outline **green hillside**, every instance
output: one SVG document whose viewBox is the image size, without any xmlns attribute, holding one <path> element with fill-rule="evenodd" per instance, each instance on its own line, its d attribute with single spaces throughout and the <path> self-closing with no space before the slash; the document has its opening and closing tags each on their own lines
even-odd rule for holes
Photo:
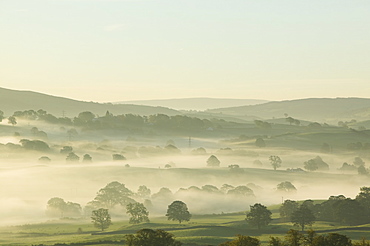
<svg viewBox="0 0 370 246">
<path fill-rule="evenodd" d="M 336 122 L 339 120 L 350 120 L 354 118 L 358 120 L 363 119 L 367 119 L 370 115 L 370 99 L 366 98 L 311 98 L 307 99 L 303 99 L 286 101 L 272 102 L 256 105 L 215 109 L 205 111 L 212 113 L 222 113 L 227 115 L 243 117 L 249 117 L 253 116 L 267 119 L 270 118 L 280 118 L 287 114 L 292 117 L 302 120 L 332 122 Z"/>
<path fill-rule="evenodd" d="M 20 110 L 26 110 L 31 109 L 35 110 L 42 109 L 58 117 L 64 115 L 69 117 L 73 117 L 84 111 L 90 111 L 101 116 L 108 110 L 114 114 L 126 114 L 130 113 L 134 114 L 145 115 L 160 113 L 170 115 L 182 114 L 175 110 L 162 107 L 141 106 L 130 104 L 124 104 L 114 105 L 110 103 L 102 104 L 102 103 L 78 101 L 66 98 L 53 96 L 35 92 L 27 91 L 20 91 L 0 88 L 0 109 L 7 115 L 13 114 L 13 112 Z"/>
</svg>

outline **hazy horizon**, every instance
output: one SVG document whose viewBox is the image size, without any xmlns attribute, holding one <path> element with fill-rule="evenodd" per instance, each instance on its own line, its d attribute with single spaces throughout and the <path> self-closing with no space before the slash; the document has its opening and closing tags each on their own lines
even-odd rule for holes
<svg viewBox="0 0 370 246">
<path fill-rule="evenodd" d="M 264 1 L 178 1 L 156 0 L 107 1 L 91 0 L 77 1 L 55 0 L 2 0 L 0 4 L 0 28 L 2 35 L 0 46 L 4 48 L 0 57 L 1 74 L 0 81 L 2 87 L 20 90 L 28 90 L 85 101 L 107 102 L 155 99 L 199 97 L 226 98 L 258 98 L 268 100 L 287 100 L 316 97 L 367 97 L 370 92 L 369 86 L 370 78 L 369 66 L 370 36 L 368 30 L 370 3 L 365 1 L 298 1 L 287 0 L 276 2 Z"/>
</svg>

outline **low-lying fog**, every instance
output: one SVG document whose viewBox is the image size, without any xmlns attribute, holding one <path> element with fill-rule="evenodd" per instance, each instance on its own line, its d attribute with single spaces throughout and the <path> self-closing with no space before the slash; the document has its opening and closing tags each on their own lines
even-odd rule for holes
<svg viewBox="0 0 370 246">
<path fill-rule="evenodd" d="M 130 136 L 94 135 L 94 133 L 80 131 L 77 139 L 71 139 L 61 127 L 42 125 L 38 128 L 48 132 L 48 138 L 44 139 L 52 149 L 47 152 L 32 151 L 20 149 L 19 142 L 21 138 L 32 139 L 31 126 L 25 124 L 12 128 L 7 127 L 7 131 L 18 131 L 22 137 L 2 134 L 0 139 L 0 209 L 3 215 L 1 225 L 30 223 L 52 219 L 45 214 L 47 201 L 55 196 L 79 204 L 83 207 L 95 198 L 98 191 L 112 181 L 120 182 L 133 192 L 137 192 L 139 186 L 146 185 L 151 191 L 150 204 L 150 216 L 164 216 L 168 205 L 175 200 L 183 200 L 193 214 L 238 212 L 248 210 L 249 206 L 257 202 L 265 205 L 278 204 L 284 199 L 298 200 L 311 199 L 326 199 L 333 194 L 354 198 L 362 186 L 368 186 L 368 177 L 359 175 L 356 170 L 351 172 L 338 170 L 344 162 L 352 163 L 355 156 L 351 154 L 337 155 L 303 151 L 296 151 L 285 148 L 258 148 L 254 146 L 230 146 L 219 139 L 195 138 L 173 138 L 157 136 L 134 137 Z M 302 171 L 304 162 L 319 156 L 329 165 L 329 170 L 324 170 L 312 172 Z M 77 162 L 66 162 L 66 154 L 59 153 L 63 146 L 72 146 L 74 151 L 81 159 Z M 277 185 L 286 181 L 294 185 L 296 191 L 286 192 L 277 190 Z M 274 171 L 269 160 L 274 154 L 282 159 L 281 167 Z M 219 167 L 207 167 L 207 159 L 214 154 L 220 162 Z M 112 217 L 125 217 L 126 213 L 124 208 L 115 208 Z M 114 153 L 125 155 L 127 160 L 111 161 Z M 82 162 L 83 154 L 89 154 L 92 158 L 92 162 Z M 40 156 L 46 156 L 52 160 L 49 162 L 38 162 Z M 232 193 L 227 191 L 235 188 L 241 192 Z M 164 193 L 162 188 L 168 188 L 171 192 Z M 133 198 L 141 203 L 145 199 Z M 230 164 L 237 168 L 230 168 Z"/>
<path fill-rule="evenodd" d="M 181 200 L 185 202 L 192 213 L 213 213 L 246 211 L 252 203 L 258 202 L 267 205 L 280 203 L 284 199 L 326 199 L 331 195 L 343 195 L 354 198 L 359 191 L 359 187 L 366 186 L 368 182 L 357 175 L 323 173 L 298 173 L 272 170 L 267 162 L 263 164 L 262 168 L 250 168 L 254 165 L 250 160 L 243 162 L 237 162 L 243 170 L 235 173 L 226 168 L 224 163 L 235 163 L 233 157 L 230 162 L 227 157 L 220 158 L 223 167 L 217 168 L 205 168 L 207 156 L 168 156 L 164 158 L 137 159 L 120 162 L 82 163 L 71 164 L 61 163 L 42 164 L 33 162 L 2 162 L 0 172 L 0 202 L 3 215 L 2 224 L 16 224 L 47 220 L 45 212 L 47 202 L 50 198 L 59 197 L 67 201 L 79 203 L 82 207 L 95 198 L 97 191 L 114 180 L 124 184 L 135 193 L 140 185 L 144 185 L 151 189 L 152 194 L 156 193 L 163 187 L 169 188 L 174 195 L 167 199 L 152 199 L 151 216 L 164 215 L 168 205 L 174 200 Z M 180 188 L 187 188 L 194 186 L 201 188 L 205 185 L 214 185 L 220 190 L 225 183 L 234 186 L 247 186 L 252 189 L 255 196 L 232 196 L 221 193 L 208 193 L 191 190 L 179 192 Z M 288 180 L 297 188 L 297 192 L 280 192 L 276 190 L 277 184 Z M 175 162 L 176 167 L 165 169 L 163 164 Z M 130 167 L 124 167 L 129 163 Z M 123 216 L 126 211 L 122 210 Z"/>
</svg>

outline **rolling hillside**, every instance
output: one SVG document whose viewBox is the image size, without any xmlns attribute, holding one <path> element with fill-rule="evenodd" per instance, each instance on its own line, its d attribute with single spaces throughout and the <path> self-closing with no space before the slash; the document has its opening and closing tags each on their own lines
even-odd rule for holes
<svg viewBox="0 0 370 246">
<path fill-rule="evenodd" d="M 169 115 L 174 115 L 181 114 L 180 112 L 172 109 L 162 107 L 140 106 L 141 105 L 126 104 L 114 105 L 109 103 L 105 104 L 100 103 L 79 101 L 61 97 L 52 96 L 40 93 L 28 91 L 20 91 L 0 88 L 0 108 L 6 115 L 10 115 L 19 110 L 28 110 L 32 109 L 35 110 L 42 109 L 60 118 L 63 114 L 68 117 L 73 117 L 84 111 L 90 111 L 96 114 L 101 115 L 105 114 L 107 110 L 114 114 L 125 114 L 129 113 L 143 115 L 147 115 L 161 113 Z"/>
<path fill-rule="evenodd" d="M 252 116 L 266 119 L 271 118 L 280 118 L 287 114 L 292 117 L 304 120 L 335 123 L 339 120 L 352 120 L 350 119 L 365 120 L 370 118 L 370 99 L 366 98 L 311 98 L 309 99 L 302 99 L 286 101 L 278 101 L 255 105 L 207 110 L 206 112 L 215 113 L 220 113 L 236 117 L 250 117 Z"/>
<path fill-rule="evenodd" d="M 251 99 L 239 99 L 217 98 L 181 98 L 177 99 L 173 99 L 153 100 L 128 101 L 124 102 L 116 102 L 119 103 L 125 103 L 141 105 L 154 106 L 159 106 L 171 108 L 179 110 L 199 110 L 203 111 L 203 110 L 219 108 L 230 107 L 243 106 L 250 105 L 254 105 L 268 102 L 267 100 Z"/>
</svg>

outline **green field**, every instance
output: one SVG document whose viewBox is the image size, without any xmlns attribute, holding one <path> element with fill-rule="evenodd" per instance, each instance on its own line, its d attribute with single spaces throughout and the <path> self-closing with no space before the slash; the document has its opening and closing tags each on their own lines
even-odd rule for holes
<svg viewBox="0 0 370 246">
<path fill-rule="evenodd" d="M 179 224 L 175 222 L 169 222 L 163 217 L 152 218 L 152 222 L 136 225 L 131 225 L 124 221 L 113 221 L 113 225 L 108 230 L 101 232 L 95 228 L 87 219 L 75 220 L 71 221 L 65 220 L 59 220 L 36 224 L 28 224 L 16 226 L 0 228 L 0 245 L 35 245 L 40 244 L 51 245 L 61 243 L 69 244 L 78 243 L 85 245 L 118 245 L 113 243 L 123 240 L 125 234 L 131 234 L 143 228 L 158 229 L 163 229 L 175 235 L 176 239 L 184 243 L 184 245 L 216 245 L 231 239 L 237 234 L 253 236 L 259 238 L 263 244 L 268 242 L 270 236 L 277 236 L 283 238 L 285 233 L 290 229 L 299 229 L 290 223 L 284 223 L 279 220 L 276 208 L 279 206 L 273 206 L 269 208 L 273 211 L 273 222 L 268 226 L 259 231 L 255 228 L 250 227 L 245 220 L 245 213 L 202 215 L 194 215 L 190 222 Z M 370 225 L 352 226 L 354 227 L 341 226 L 331 223 L 317 221 L 311 228 L 320 233 L 327 233 L 334 232 L 347 235 L 353 240 L 359 240 L 369 232 Z M 111 241 L 111 243 L 104 243 L 104 241 Z M 77 232 L 80 227 L 82 232 Z"/>
</svg>

